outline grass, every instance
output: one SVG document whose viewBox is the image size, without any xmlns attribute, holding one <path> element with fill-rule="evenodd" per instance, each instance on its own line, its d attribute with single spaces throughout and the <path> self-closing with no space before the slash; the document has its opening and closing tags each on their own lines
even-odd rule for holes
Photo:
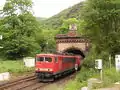
<svg viewBox="0 0 120 90">
<path fill-rule="evenodd" d="M 94 69 L 90 69 L 82 68 L 82 69 L 76 77 L 76 79 L 75 80 L 71 80 L 70 83 L 69 81 L 65 88 L 65 90 L 77 90 L 81 89 L 81 87 L 87 86 L 87 83 L 89 82 L 87 82 L 89 78 L 96 78 L 100 79 L 100 77 L 99 72 Z M 108 87 L 112 85 L 114 84 L 112 83 L 119 82 L 120 82 L 120 77 L 119 79 L 120 75 L 120 72 L 116 72 L 115 68 L 114 67 L 110 69 L 108 68 L 103 69 L 103 83 L 102 84 L 98 84 L 94 85 L 94 89 L 100 88 L 103 87 Z"/>
<path fill-rule="evenodd" d="M 5 61 L 1 60 L 0 61 L 0 73 L 7 72 L 9 72 L 13 74 L 21 74 L 29 72 L 31 72 L 35 69 L 33 68 L 29 68 L 24 66 L 23 60 L 12 61 L 10 60 L 3 60 Z"/>
<path fill-rule="evenodd" d="M 80 90 L 80 87 L 86 86 L 88 84 L 85 82 L 80 83 L 76 80 L 72 81 L 73 80 L 69 81 L 65 88 L 65 90 Z"/>
<path fill-rule="evenodd" d="M 109 86 L 109 85 L 114 83 L 120 81 L 120 77 L 119 79 L 120 76 L 120 72 L 116 72 L 116 71 L 114 67 L 110 69 L 105 69 L 103 72 L 103 86 Z"/>
</svg>

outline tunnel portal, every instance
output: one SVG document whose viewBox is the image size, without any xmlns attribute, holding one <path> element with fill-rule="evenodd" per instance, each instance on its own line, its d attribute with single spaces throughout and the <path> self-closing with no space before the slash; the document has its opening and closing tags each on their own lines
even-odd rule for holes
<svg viewBox="0 0 120 90">
<path fill-rule="evenodd" d="M 70 48 L 65 50 L 64 49 L 63 53 L 66 53 L 74 55 L 79 55 L 83 57 L 84 59 L 85 57 L 84 53 L 80 50 L 75 48 Z"/>
<path fill-rule="evenodd" d="M 69 29 L 68 33 L 64 34 L 57 34 L 55 38 L 56 40 L 56 50 L 57 52 L 70 53 L 77 55 L 81 55 L 84 59 L 85 55 L 85 53 L 89 51 L 90 43 L 89 39 L 85 36 L 81 35 L 80 36 L 77 32 L 77 28 L 76 25 L 72 25 L 71 27 L 73 27 Z"/>
</svg>

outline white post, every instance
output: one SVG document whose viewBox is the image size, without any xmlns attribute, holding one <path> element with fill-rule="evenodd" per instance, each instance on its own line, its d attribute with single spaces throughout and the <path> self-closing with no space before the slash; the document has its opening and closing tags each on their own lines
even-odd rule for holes
<svg viewBox="0 0 120 90">
<path fill-rule="evenodd" d="M 109 60 L 110 68 L 111 70 L 111 55 L 109 55 Z"/>
<path fill-rule="evenodd" d="M 100 69 L 100 76 L 101 82 L 103 80 L 103 76 L 102 69 Z"/>
</svg>

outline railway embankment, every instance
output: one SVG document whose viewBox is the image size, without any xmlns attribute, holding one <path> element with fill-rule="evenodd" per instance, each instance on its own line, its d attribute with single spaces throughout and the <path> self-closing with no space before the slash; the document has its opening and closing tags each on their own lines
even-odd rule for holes
<svg viewBox="0 0 120 90">
<path fill-rule="evenodd" d="M 70 80 L 74 80 L 75 77 L 77 73 L 72 73 L 70 74 L 65 76 L 57 79 L 53 82 L 39 82 L 39 81 L 34 74 L 30 75 L 22 76 L 15 79 L 11 80 L 7 82 L 1 83 L 0 86 L 0 90 L 54 90 L 52 89 L 57 90 L 64 90 L 64 89 L 66 85 Z"/>
</svg>

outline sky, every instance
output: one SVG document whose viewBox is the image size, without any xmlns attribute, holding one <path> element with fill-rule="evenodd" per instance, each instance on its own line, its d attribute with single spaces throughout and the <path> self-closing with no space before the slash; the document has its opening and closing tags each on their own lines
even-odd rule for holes
<svg viewBox="0 0 120 90">
<path fill-rule="evenodd" d="M 33 4 L 34 2 L 33 7 L 33 11 L 35 16 L 38 17 L 43 17 L 48 18 L 58 13 L 63 10 L 72 6 L 82 1 L 85 1 L 83 0 L 33 0 Z M 0 8 L 2 8 L 5 2 L 5 0 L 0 0 Z"/>
</svg>

